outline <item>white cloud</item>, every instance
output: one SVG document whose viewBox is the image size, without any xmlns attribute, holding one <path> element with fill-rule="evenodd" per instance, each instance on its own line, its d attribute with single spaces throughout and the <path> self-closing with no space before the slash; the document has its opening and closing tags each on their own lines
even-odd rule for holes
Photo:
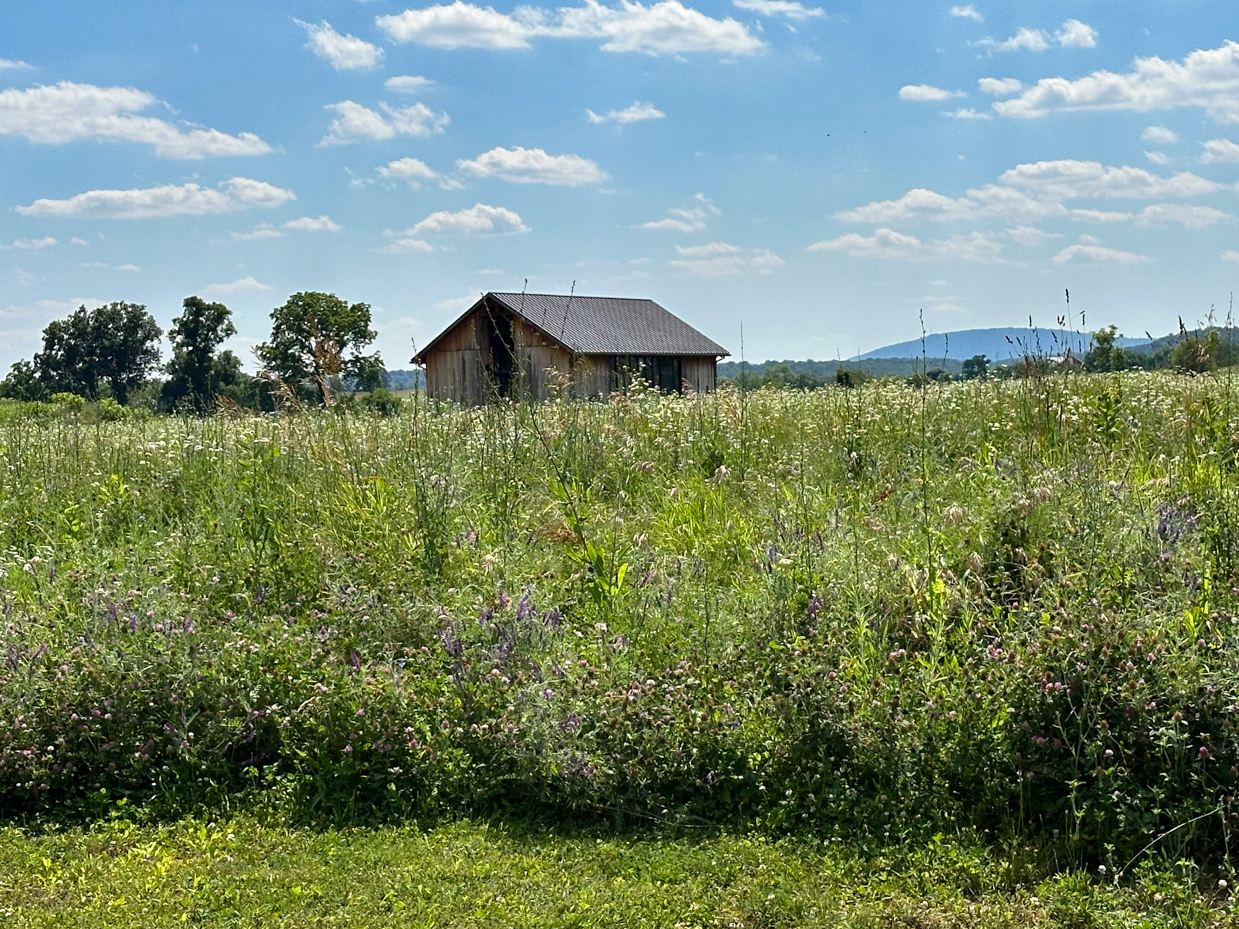
<svg viewBox="0 0 1239 929">
<path fill-rule="evenodd" d="M 980 78 L 977 83 L 981 92 L 995 96 L 1007 96 L 1021 91 L 1024 85 L 1019 79 L 1011 78 Z"/>
<path fill-rule="evenodd" d="M 201 296 L 235 294 L 240 293 L 272 290 L 270 286 L 261 283 L 252 276 L 248 276 L 233 281 L 229 283 L 211 284 L 201 288 L 198 292 Z"/>
<path fill-rule="evenodd" d="M 1006 230 L 1007 235 L 1018 244 L 1025 247 L 1034 247 L 1048 240 L 1062 238 L 1061 234 L 1055 233 L 1048 233 L 1038 228 L 1025 225 L 1019 225 Z"/>
<path fill-rule="evenodd" d="M 457 161 L 457 168 L 478 177 L 496 177 L 512 183 L 538 183 L 561 186 L 578 186 L 605 181 L 609 176 L 592 161 L 574 154 L 552 156 L 541 149 L 525 149 L 519 146 L 512 149 L 497 147 L 473 159 Z"/>
<path fill-rule="evenodd" d="M 664 118 L 666 114 L 656 108 L 650 103 L 635 102 L 623 110 L 610 110 L 604 115 L 600 115 L 590 110 L 586 110 L 588 121 L 595 124 L 613 121 L 622 125 L 640 121 L 659 119 Z"/>
<path fill-rule="evenodd" d="M 1098 162 L 1061 159 L 1020 165 L 1003 173 L 999 179 L 1002 183 L 1033 192 L 1039 197 L 1057 200 L 1096 198 L 1156 199 L 1190 197 L 1224 190 L 1223 185 L 1207 180 L 1189 172 L 1181 172 L 1165 179 L 1142 168 L 1128 167 L 1107 167 Z"/>
<path fill-rule="evenodd" d="M 394 41 L 404 43 L 412 42 L 428 46 L 449 49 L 465 47 L 493 49 L 521 49 L 530 47 L 528 40 L 535 32 L 533 25 L 497 11 L 490 7 L 483 8 L 457 0 L 450 5 L 439 5 L 376 18 L 376 26 Z"/>
<path fill-rule="evenodd" d="M 87 240 L 76 237 L 73 237 L 69 240 L 72 244 L 80 246 L 87 246 L 90 244 Z"/>
<path fill-rule="evenodd" d="M 1167 61 L 1158 57 L 1136 58 L 1132 71 L 1120 74 L 1101 70 L 1074 81 L 1059 77 L 1044 78 L 1017 98 L 993 104 L 1001 115 L 1020 118 L 1038 118 L 1053 112 L 1115 110 L 1142 112 L 1183 107 L 1201 107 L 1215 121 L 1221 123 L 1239 123 L 1239 43 L 1227 41 L 1217 49 L 1192 51 L 1181 61 Z"/>
<path fill-rule="evenodd" d="M 961 91 L 950 91 L 933 86 L 921 84 L 923 85 L 906 85 L 900 88 L 898 95 L 899 99 L 905 101 L 938 101 L 967 96 Z"/>
<path fill-rule="evenodd" d="M 88 139 L 136 142 L 152 146 L 157 155 L 173 159 L 190 160 L 221 156 L 251 156 L 271 152 L 270 146 L 251 132 L 233 136 L 213 129 L 195 128 L 181 129 L 161 119 L 134 115 L 158 102 L 153 95 L 135 88 L 105 87 L 67 82 L 54 85 L 0 91 L 0 134 L 17 135 L 38 144 L 61 144 Z"/>
<path fill-rule="evenodd" d="M 387 180 L 404 182 L 413 189 L 420 189 L 421 181 L 440 180 L 440 175 L 420 160 L 412 157 L 407 157 L 390 162 L 377 169 L 377 173 Z"/>
<path fill-rule="evenodd" d="M 341 230 L 342 226 L 332 220 L 326 215 L 321 215 L 317 217 L 300 217 L 284 223 L 282 228 L 303 231 L 325 231 L 336 232 Z"/>
<path fill-rule="evenodd" d="M 296 199 L 293 192 L 267 183 L 239 177 L 235 177 L 220 184 L 219 189 L 207 188 L 194 183 L 125 190 L 98 190 L 88 191 L 63 200 L 40 199 L 29 205 L 15 207 L 18 214 L 34 216 L 72 216 L 86 218 L 145 218 L 237 212 L 257 207 L 275 207 Z"/>
<path fill-rule="evenodd" d="M 402 234 L 409 238 L 425 234 L 450 233 L 470 235 L 497 232 L 512 232 L 521 233 L 530 231 L 516 212 L 503 208 L 477 203 L 473 207 L 456 212 L 442 211 L 433 213 Z"/>
<path fill-rule="evenodd" d="M 389 78 L 384 82 L 384 88 L 394 92 L 411 94 L 420 92 L 434 85 L 434 81 L 421 76 L 402 75 Z"/>
<path fill-rule="evenodd" d="M 37 250 L 54 246 L 58 244 L 58 240 L 53 237 L 49 236 L 44 238 L 34 239 L 20 239 L 14 240 L 9 246 L 0 246 L 2 248 L 25 250 Z"/>
<path fill-rule="evenodd" d="M 694 195 L 694 200 L 698 205 L 687 208 L 675 208 L 669 209 L 665 218 L 640 224 L 638 228 L 653 230 L 666 229 L 688 233 L 705 230 L 708 217 L 722 214 L 702 192 Z"/>
<path fill-rule="evenodd" d="M 972 4 L 952 6 L 949 10 L 949 14 L 953 17 L 960 18 L 967 18 L 979 23 L 984 21 L 984 17 Z"/>
<path fill-rule="evenodd" d="M 256 241 L 286 237 L 287 233 L 283 232 L 269 224 L 260 224 L 253 229 L 247 232 L 230 231 L 230 238 L 235 241 Z"/>
<path fill-rule="evenodd" d="M 123 264 L 121 265 L 115 266 L 114 270 L 122 272 L 132 273 L 141 272 L 141 267 L 134 264 Z"/>
<path fill-rule="evenodd" d="M 988 49 L 991 53 L 1011 51 L 1022 49 L 1034 51 L 1043 51 L 1049 47 L 1049 37 L 1043 30 L 1020 27 L 1015 35 L 1005 40 L 999 41 L 989 37 L 984 38 L 972 44 Z"/>
<path fill-rule="evenodd" d="M 377 250 L 380 254 L 400 254 L 427 253 L 435 251 L 433 246 L 423 240 L 405 236 Z"/>
<path fill-rule="evenodd" d="M 329 127 L 327 135 L 318 143 L 319 147 L 341 144 L 349 144 L 363 140 L 386 140 L 401 135 L 424 137 L 441 133 L 450 120 L 446 113 L 436 113 L 420 102 L 406 107 L 393 107 L 381 102 L 380 107 L 387 116 L 347 99 L 324 107 L 337 115 Z"/>
<path fill-rule="evenodd" d="M 438 302 L 432 305 L 432 309 L 459 314 L 470 308 L 480 299 L 481 293 L 476 293 L 460 297 L 447 299 Z"/>
<path fill-rule="evenodd" d="M 1228 163 L 1239 162 L 1239 145 L 1227 139 L 1215 139 L 1201 143 L 1204 150 L 1200 158 L 1201 163 Z"/>
<path fill-rule="evenodd" d="M 728 55 L 757 54 L 765 45 L 739 22 L 730 18 L 717 21 L 675 0 L 663 0 L 648 7 L 632 0 L 623 0 L 614 8 L 589 0 L 579 7 L 565 7 L 553 12 L 538 8 L 520 7 L 510 15 L 458 0 L 450 5 L 439 5 L 376 18 L 376 25 L 393 40 L 450 49 L 468 47 L 502 50 L 528 48 L 532 37 L 604 39 L 602 50 L 614 52 L 634 52 L 654 55 L 716 52 Z"/>
<path fill-rule="evenodd" d="M 1064 22 L 1059 30 L 1055 33 L 1055 37 L 1060 47 L 1069 48 L 1090 48 L 1095 47 L 1098 33 L 1092 27 L 1076 19 L 1069 19 Z"/>
<path fill-rule="evenodd" d="M 795 0 L 733 0 L 733 5 L 738 8 L 759 13 L 764 16 L 771 16 L 782 15 L 794 20 L 804 20 L 811 17 L 824 17 L 824 11 L 819 8 L 808 8 Z"/>
<path fill-rule="evenodd" d="M 1170 158 L 1165 153 L 1158 151 L 1151 151 L 1145 150 L 1143 153 L 1147 160 L 1152 163 L 1161 166 L 1167 166 L 1170 162 Z"/>
<path fill-rule="evenodd" d="M 993 118 L 990 114 L 969 108 L 959 108 L 952 111 L 943 111 L 942 115 L 955 119 L 974 120 L 990 120 Z"/>
<path fill-rule="evenodd" d="M 357 70 L 374 68 L 382 61 L 383 50 L 376 46 L 352 35 L 342 35 L 334 30 L 325 20 L 316 25 L 298 20 L 294 21 L 305 29 L 309 38 L 307 45 L 318 57 L 326 61 L 336 70 Z"/>
<path fill-rule="evenodd" d="M 0 71 L 5 70 L 30 70 L 32 66 L 23 61 L 0 58 Z"/>
<path fill-rule="evenodd" d="M 1172 144 L 1179 141 L 1179 137 L 1176 133 L 1164 126 L 1150 126 L 1145 128 L 1140 137 L 1142 141 L 1153 142 L 1157 144 Z"/>
<path fill-rule="evenodd" d="M 684 247 L 675 246 L 679 258 L 668 262 L 669 266 L 685 271 L 695 276 L 726 276 L 748 271 L 767 275 L 785 262 L 769 249 L 743 248 L 726 242 L 714 242 L 704 245 Z"/>
<path fill-rule="evenodd" d="M 1000 217 L 1005 219 L 1030 221 L 1067 215 L 1067 209 L 1060 203 L 1040 200 L 1012 187 L 991 184 L 968 190 L 962 198 L 952 198 L 924 188 L 912 189 L 896 200 L 876 201 L 861 207 L 836 213 L 834 217 L 842 221 L 878 225 L 904 223 L 924 218 L 948 221 L 969 220 L 988 217 Z"/>
<path fill-rule="evenodd" d="M 1210 207 L 1168 203 L 1148 206 L 1135 216 L 1136 225 L 1141 227 L 1160 226 L 1175 224 L 1188 228 L 1202 228 L 1231 220 L 1232 216 L 1220 210 Z"/>
<path fill-rule="evenodd" d="M 880 228 L 871 236 L 849 233 L 834 239 L 817 242 L 807 247 L 807 251 L 841 251 L 850 257 L 899 259 L 908 261 L 953 260 L 987 264 L 1002 263 L 1002 245 L 983 233 L 978 232 L 937 240 L 923 241 L 913 236 L 900 233 L 888 228 Z"/>
<path fill-rule="evenodd" d="M 1097 240 L 1089 238 L 1089 244 L 1078 244 L 1069 246 L 1063 249 L 1054 257 L 1053 262 L 1061 264 L 1068 263 L 1078 259 L 1094 263 L 1112 263 L 1124 265 L 1140 264 L 1152 261 L 1150 257 L 1135 253 L 1110 248 L 1095 244 Z"/>
<path fill-rule="evenodd" d="M 1239 262 L 1239 250 L 1228 250 L 1222 254 L 1223 261 L 1224 260 Z"/>
</svg>

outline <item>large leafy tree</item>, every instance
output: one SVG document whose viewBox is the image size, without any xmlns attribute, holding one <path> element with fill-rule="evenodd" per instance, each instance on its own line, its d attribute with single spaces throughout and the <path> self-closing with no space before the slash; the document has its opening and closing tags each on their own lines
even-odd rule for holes
<svg viewBox="0 0 1239 929">
<path fill-rule="evenodd" d="M 110 387 L 113 398 L 121 404 L 127 403 L 131 392 L 142 386 L 159 363 L 158 340 L 163 333 L 143 305 L 115 302 L 91 310 L 81 307 L 67 319 L 52 321 L 43 332 L 43 351 L 35 355 L 34 367 L 41 382 L 52 392 L 71 392 L 90 399 L 95 399 L 104 383 Z"/>
<path fill-rule="evenodd" d="M 174 409 L 190 409 L 200 413 L 207 412 L 212 408 L 218 395 L 237 387 L 245 377 L 240 370 L 239 361 L 231 351 L 218 352 L 219 345 L 236 333 L 229 307 L 220 303 L 208 303 L 196 295 L 184 299 L 182 314 L 173 320 L 169 335 L 174 355 L 166 368 L 169 378 L 163 389 L 163 400 Z"/>
<path fill-rule="evenodd" d="M 349 304 L 332 293 L 304 292 L 292 295 L 285 304 L 270 313 L 273 324 L 270 341 L 259 345 L 256 352 L 265 370 L 291 385 L 313 384 L 320 392 L 324 404 L 329 403 L 332 384 L 342 378 L 364 378 L 382 363 L 378 354 L 365 355 L 363 351 L 378 335 L 371 328 L 371 307 L 364 303 Z"/>
</svg>

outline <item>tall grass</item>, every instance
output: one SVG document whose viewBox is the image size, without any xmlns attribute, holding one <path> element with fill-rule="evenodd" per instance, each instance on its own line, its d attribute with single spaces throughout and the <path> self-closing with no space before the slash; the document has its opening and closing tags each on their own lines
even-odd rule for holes
<svg viewBox="0 0 1239 929">
<path fill-rule="evenodd" d="M 1236 447 L 1229 379 L 1126 374 L 832 390 L 669 397 L 640 392 L 608 402 L 441 408 L 416 400 L 397 418 L 312 413 L 278 418 L 88 422 L 80 410 L 53 415 L 0 407 L 0 814 L 61 820 L 114 814 L 121 803 L 155 816 L 272 804 L 307 819 L 343 822 L 464 815 L 754 827 L 875 843 L 955 831 L 1025 845 L 1052 864 L 1122 866 L 1146 853 L 1224 857 L 1234 833 L 1239 740 L 1236 664 Z"/>
</svg>

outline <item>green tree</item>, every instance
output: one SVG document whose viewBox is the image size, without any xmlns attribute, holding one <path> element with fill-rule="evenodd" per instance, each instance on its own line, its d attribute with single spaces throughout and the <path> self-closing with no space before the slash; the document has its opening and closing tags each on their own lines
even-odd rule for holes
<svg viewBox="0 0 1239 929">
<path fill-rule="evenodd" d="M 46 388 L 39 380 L 33 362 L 26 360 L 20 360 L 11 366 L 10 373 L 0 384 L 0 398 L 4 398 L 23 401 L 34 401 L 44 399 L 47 395 Z"/>
<path fill-rule="evenodd" d="M 1133 366 L 1135 359 L 1133 353 L 1117 345 L 1118 332 L 1115 324 L 1091 334 L 1091 346 L 1084 356 L 1084 367 L 1086 371 L 1099 372 L 1121 371 Z"/>
<path fill-rule="evenodd" d="M 971 357 L 962 362 L 961 371 L 961 377 L 965 380 L 983 378 L 988 375 L 990 363 L 989 360 L 985 354 L 979 354 Z"/>
<path fill-rule="evenodd" d="M 1220 341 L 1216 330 L 1210 330 L 1204 339 L 1200 338 L 1199 333 L 1194 333 L 1189 337 L 1181 339 L 1173 348 L 1170 358 L 1171 365 L 1175 370 L 1186 373 L 1203 373 L 1216 367 L 1219 353 Z"/>
<path fill-rule="evenodd" d="M 220 344 L 236 333 L 229 308 L 222 303 L 208 303 L 195 295 L 184 299 L 182 314 L 173 320 L 169 335 L 174 355 L 166 368 L 170 378 L 163 387 L 163 401 L 172 409 L 191 409 L 202 414 L 213 408 L 216 396 L 225 388 L 235 386 L 245 376 L 240 372 L 239 360 L 230 352 L 217 353 Z"/>
<path fill-rule="evenodd" d="M 45 328 L 43 335 L 43 351 L 35 356 L 34 367 L 41 382 L 50 393 L 69 392 L 92 400 L 98 397 L 101 385 L 107 383 L 117 403 L 126 404 L 130 393 L 143 385 L 159 362 L 158 340 L 163 333 L 143 305 L 115 302 L 92 310 L 81 307 L 67 319 L 54 321 Z"/>
<path fill-rule="evenodd" d="M 365 355 L 361 351 L 377 337 L 371 327 L 370 305 L 363 303 L 350 304 L 333 294 L 304 292 L 292 295 L 285 304 L 270 313 L 273 324 L 270 341 L 257 346 L 257 354 L 266 371 L 291 385 L 311 384 L 320 392 L 323 403 L 329 405 L 332 386 L 342 378 L 358 378 L 382 363 L 377 354 Z"/>
</svg>

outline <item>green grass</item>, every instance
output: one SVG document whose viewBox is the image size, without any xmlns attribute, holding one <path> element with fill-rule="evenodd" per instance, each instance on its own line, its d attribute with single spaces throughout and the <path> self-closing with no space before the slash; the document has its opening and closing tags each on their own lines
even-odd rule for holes
<svg viewBox="0 0 1239 929">
<path fill-rule="evenodd" d="M 818 842 L 733 835 L 698 839 L 557 834 L 464 823 L 428 831 L 408 827 L 317 832 L 297 831 L 244 819 L 215 823 L 186 822 L 152 829 L 121 823 L 45 838 L 0 832 L 0 916 L 9 926 L 153 928 L 163 926 L 289 927 L 487 926 L 574 927 L 840 927 L 1219 926 L 1236 924 L 1231 898 L 1214 880 L 1190 871 L 1145 869 L 1119 887 L 1102 876 L 1064 875 L 1040 881 L 1023 880 L 1010 863 L 984 850 L 941 843 L 864 858 Z"/>
</svg>

